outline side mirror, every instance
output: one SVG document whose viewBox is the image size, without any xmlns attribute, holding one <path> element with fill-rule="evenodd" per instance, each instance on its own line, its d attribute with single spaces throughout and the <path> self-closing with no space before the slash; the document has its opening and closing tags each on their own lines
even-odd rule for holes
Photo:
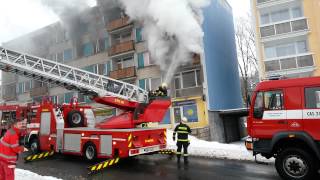
<svg viewBox="0 0 320 180">
<path fill-rule="evenodd" d="M 253 114 L 255 118 L 261 119 L 263 116 L 263 112 L 264 112 L 263 108 L 255 108 L 254 110 L 254 114 Z"/>
</svg>

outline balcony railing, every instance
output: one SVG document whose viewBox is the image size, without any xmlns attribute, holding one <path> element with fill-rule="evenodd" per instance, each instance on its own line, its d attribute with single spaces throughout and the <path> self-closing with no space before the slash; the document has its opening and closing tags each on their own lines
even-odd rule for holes
<svg viewBox="0 0 320 180">
<path fill-rule="evenodd" d="M 39 96 L 48 95 L 48 88 L 47 86 L 43 86 L 43 87 L 32 88 L 30 91 L 30 96 L 33 97 Z"/>
<path fill-rule="evenodd" d="M 132 51 L 134 50 L 134 42 L 132 41 L 129 41 L 125 42 L 115 45 L 110 48 L 108 52 L 109 56 L 113 56 L 119 54 Z"/>
<path fill-rule="evenodd" d="M 274 1 L 276 0 L 257 0 L 257 4 L 260 4 Z"/>
<path fill-rule="evenodd" d="M 112 31 L 119 29 L 132 24 L 129 20 L 129 17 L 125 16 L 127 17 L 125 17 L 111 21 L 107 26 L 107 31 L 111 32 Z"/>
<path fill-rule="evenodd" d="M 295 69 L 299 68 L 310 67 L 314 66 L 314 63 L 313 56 L 309 54 L 305 55 L 304 55 L 293 57 L 284 58 L 276 60 L 269 61 L 265 61 L 265 71 L 268 72 L 284 70 Z"/>
<path fill-rule="evenodd" d="M 135 66 L 131 67 L 130 67 L 117 70 L 113 71 L 110 72 L 110 77 L 114 79 L 122 79 L 134 77 L 136 76 L 136 70 Z"/>
<path fill-rule="evenodd" d="M 262 38 L 277 35 L 285 34 L 287 33 L 296 32 L 309 29 L 308 26 L 307 19 L 305 18 L 301 18 L 303 19 L 298 19 L 285 22 L 268 25 L 260 27 L 260 31 L 261 35 Z"/>
</svg>

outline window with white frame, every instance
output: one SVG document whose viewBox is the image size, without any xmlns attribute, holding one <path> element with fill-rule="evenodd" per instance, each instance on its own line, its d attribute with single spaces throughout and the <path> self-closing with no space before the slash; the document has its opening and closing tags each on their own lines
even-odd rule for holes
<svg viewBox="0 0 320 180">
<path fill-rule="evenodd" d="M 260 24 L 262 25 L 284 21 L 292 19 L 303 17 L 303 13 L 302 8 L 301 6 L 294 6 L 296 7 L 282 9 L 275 11 L 261 14 L 260 17 Z"/>
<path fill-rule="evenodd" d="M 202 84 L 200 76 L 200 70 L 194 70 L 190 71 L 182 72 L 178 74 L 177 73 L 174 79 L 175 89 L 184 89 L 188 88 L 197 87 L 201 86 Z"/>
<path fill-rule="evenodd" d="M 299 54 L 306 53 L 309 51 L 308 48 L 307 42 L 306 40 L 302 40 L 300 41 L 292 42 L 290 43 L 280 44 L 272 46 L 265 46 L 264 51 L 265 49 L 265 55 L 266 59 L 270 59 L 279 57 L 296 55 Z"/>
<path fill-rule="evenodd" d="M 160 77 L 158 78 L 154 78 L 140 79 L 139 82 L 139 87 L 148 91 L 152 90 L 156 90 L 161 84 L 162 82 Z"/>
</svg>

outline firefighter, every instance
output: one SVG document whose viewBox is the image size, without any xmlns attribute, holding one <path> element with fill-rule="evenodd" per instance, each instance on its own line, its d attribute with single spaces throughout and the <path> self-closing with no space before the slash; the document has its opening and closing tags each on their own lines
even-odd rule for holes
<svg viewBox="0 0 320 180">
<path fill-rule="evenodd" d="M 190 142 L 188 139 L 188 134 L 192 133 L 190 127 L 186 124 L 188 121 L 186 117 L 182 117 L 182 118 L 179 125 L 176 126 L 173 133 L 173 141 L 175 141 L 176 137 L 176 133 L 178 133 L 177 138 L 177 159 L 178 164 L 180 164 L 180 158 L 182 154 L 181 151 L 183 146 L 183 150 L 184 163 L 187 164 L 188 164 L 188 149 L 187 149 L 190 143 Z"/>
<path fill-rule="evenodd" d="M 166 83 L 162 83 L 161 86 L 160 85 L 156 91 L 155 90 L 155 95 L 158 96 L 167 96 L 167 84 Z"/>
<path fill-rule="evenodd" d="M 14 121 L 10 120 L 8 122 L 8 129 L 6 133 L 0 140 L 0 180 L 14 180 L 14 173 L 16 162 L 18 158 L 18 154 L 24 151 L 24 147 L 19 145 L 20 130 L 15 125 Z"/>
</svg>

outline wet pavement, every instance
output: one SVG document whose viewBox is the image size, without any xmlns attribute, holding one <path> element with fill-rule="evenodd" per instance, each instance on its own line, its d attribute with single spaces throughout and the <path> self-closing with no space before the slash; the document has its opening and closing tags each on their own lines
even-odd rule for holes
<svg viewBox="0 0 320 180">
<path fill-rule="evenodd" d="M 27 163 L 23 163 L 23 160 L 20 160 L 18 168 L 29 170 L 41 175 L 52 176 L 68 180 L 89 179 L 98 180 L 102 179 L 113 180 L 124 180 L 128 179 L 133 180 L 280 180 L 272 164 L 266 165 L 256 164 L 252 162 L 214 159 L 210 159 L 194 157 L 190 157 L 190 162 L 188 166 L 185 166 L 182 160 L 181 167 L 177 166 L 175 158 L 169 158 L 169 156 L 162 155 L 142 156 L 136 158 L 121 160 L 120 163 L 113 167 L 109 167 L 101 173 L 91 176 L 86 175 L 88 172 L 86 168 L 94 163 L 90 162 L 87 162 L 81 158 L 70 156 L 56 155 L 50 159 Z"/>
</svg>

